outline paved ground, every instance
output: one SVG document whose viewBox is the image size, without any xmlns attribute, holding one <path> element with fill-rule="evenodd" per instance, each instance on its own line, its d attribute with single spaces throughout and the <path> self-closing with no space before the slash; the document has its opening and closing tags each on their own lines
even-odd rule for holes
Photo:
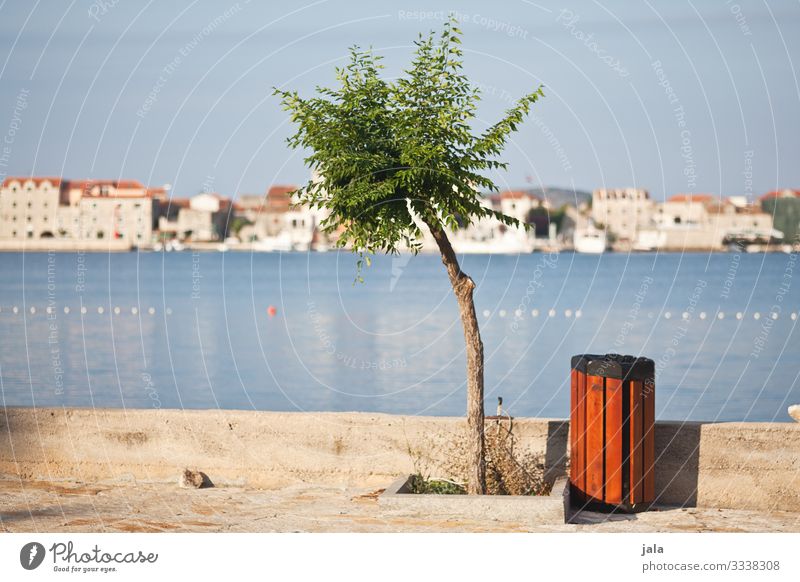
<svg viewBox="0 0 800 582">
<path fill-rule="evenodd" d="M 703 531 L 800 532 L 800 514 L 785 512 L 761 512 L 691 508 L 687 509 L 664 509 L 628 516 L 583 512 L 576 517 L 577 524 L 550 525 L 502 522 L 492 520 L 470 521 L 427 516 L 401 511 L 389 511 L 378 506 L 377 492 L 363 489 L 343 489 L 305 485 L 277 490 L 258 490 L 234 488 L 183 489 L 169 484 L 82 485 L 75 483 L 20 482 L 12 480 L 0 480 L 0 531 L 13 532 L 228 532 L 434 532 L 617 531 L 625 532 L 666 531 L 695 532 Z"/>
</svg>

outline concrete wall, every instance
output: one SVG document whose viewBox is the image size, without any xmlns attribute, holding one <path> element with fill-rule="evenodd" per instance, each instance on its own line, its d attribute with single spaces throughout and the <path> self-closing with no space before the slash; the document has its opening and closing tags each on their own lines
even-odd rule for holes
<svg viewBox="0 0 800 582">
<path fill-rule="evenodd" d="M 435 474 L 465 425 L 461 418 L 399 416 L 364 413 L 278 413 L 274 412 L 88 409 L 46 409 L 8 408 L 0 417 L 0 474 L 28 479 L 98 481 L 174 481 L 184 466 L 205 471 L 215 483 L 271 488 L 299 482 L 384 487 L 401 474 L 412 472 L 415 465 Z M 781 509 L 800 511 L 800 424 L 760 423 L 658 423 L 656 433 L 656 485 L 659 503 L 768 510 Z M 569 423 L 560 420 L 514 419 L 514 431 L 519 448 L 540 456 L 552 477 L 565 472 Z"/>
<path fill-rule="evenodd" d="M 703 225 L 695 228 L 667 228 L 660 231 L 664 237 L 659 250 L 698 250 L 721 249 L 724 235 L 724 231 L 716 230 L 711 226 L 707 225 Z"/>
</svg>

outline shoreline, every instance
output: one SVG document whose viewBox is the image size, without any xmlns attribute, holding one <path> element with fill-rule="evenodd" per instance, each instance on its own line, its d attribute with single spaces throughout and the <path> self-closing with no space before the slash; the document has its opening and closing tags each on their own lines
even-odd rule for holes
<svg viewBox="0 0 800 582">
<path fill-rule="evenodd" d="M 45 245 L 9 246 L 0 241 L 0 254 L 29 253 L 111 253 L 120 254 L 129 253 L 190 254 L 194 252 L 209 253 L 245 253 L 271 255 L 296 254 L 334 254 L 341 252 L 351 253 L 350 249 L 331 249 L 327 251 L 306 250 L 272 251 L 254 250 L 251 244 L 229 245 L 223 252 L 218 248 L 223 242 L 201 243 L 184 243 L 185 251 L 170 251 L 156 250 L 149 246 L 136 247 L 129 244 L 122 244 L 109 246 L 108 242 L 84 247 L 70 244 L 56 247 Z M 602 253 L 581 253 L 568 248 L 555 252 L 560 253 L 587 256 L 669 255 L 696 254 L 718 254 L 722 255 L 737 254 L 737 251 L 721 248 L 699 248 L 652 250 L 606 251 Z M 464 255 L 499 256 L 516 256 L 552 254 L 552 251 L 538 250 L 523 253 L 481 252 L 460 253 Z M 791 254 L 780 248 L 770 248 L 741 254 L 755 255 L 768 254 Z M 418 254 L 422 255 L 439 256 L 435 250 L 421 250 Z M 399 254 L 411 254 L 406 251 Z"/>
</svg>

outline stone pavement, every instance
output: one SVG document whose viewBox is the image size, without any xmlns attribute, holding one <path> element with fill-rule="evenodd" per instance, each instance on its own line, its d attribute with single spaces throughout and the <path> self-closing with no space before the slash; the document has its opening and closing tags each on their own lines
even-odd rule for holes
<svg viewBox="0 0 800 582">
<path fill-rule="evenodd" d="M 800 514 L 787 512 L 763 512 L 698 508 L 672 509 L 666 508 L 628 516 L 583 512 L 576 517 L 578 523 L 557 525 L 501 521 L 447 519 L 382 508 L 378 505 L 376 491 L 305 485 L 275 490 L 232 488 L 183 489 L 171 484 L 157 483 L 87 485 L 75 483 L 24 482 L 0 479 L 0 531 L 11 532 L 391 532 L 643 532 L 663 531 L 684 532 L 800 532 Z"/>
</svg>

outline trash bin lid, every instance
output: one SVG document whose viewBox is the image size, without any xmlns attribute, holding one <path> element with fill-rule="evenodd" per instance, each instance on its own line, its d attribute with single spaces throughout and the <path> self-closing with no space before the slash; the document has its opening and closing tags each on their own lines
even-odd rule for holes
<svg viewBox="0 0 800 582">
<path fill-rule="evenodd" d="M 654 361 L 649 358 L 615 354 L 602 355 L 592 354 L 582 354 L 571 357 L 571 368 L 587 375 L 632 380 L 644 380 L 655 376 Z"/>
</svg>

